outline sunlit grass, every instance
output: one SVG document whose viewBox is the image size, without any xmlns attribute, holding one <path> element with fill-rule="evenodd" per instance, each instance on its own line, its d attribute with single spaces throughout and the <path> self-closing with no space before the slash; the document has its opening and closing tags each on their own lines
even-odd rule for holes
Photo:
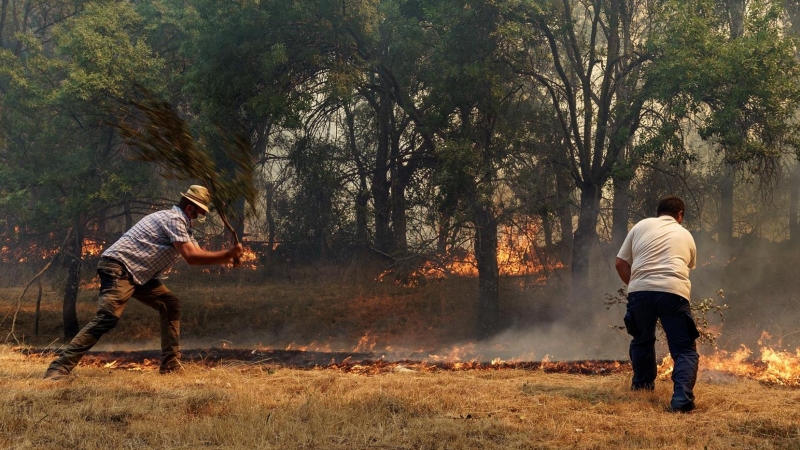
<svg viewBox="0 0 800 450">
<path fill-rule="evenodd" d="M 661 382 L 654 393 L 635 393 L 628 391 L 629 375 L 593 376 L 563 375 L 521 370 L 446 372 L 431 373 L 412 371 L 366 376 L 328 370 L 294 370 L 261 366 L 224 365 L 212 368 L 190 363 L 183 374 L 162 376 L 153 371 L 131 371 L 82 366 L 74 379 L 56 382 L 40 379 L 49 360 L 26 356 L 0 346 L 0 447 L 17 449 L 202 448 L 390 448 L 394 449 L 477 448 L 608 448 L 631 449 L 656 448 L 751 448 L 788 449 L 800 447 L 800 391 L 761 385 L 753 381 L 727 378 L 723 383 L 703 376 L 697 386 L 698 409 L 689 415 L 666 413 L 671 383 Z"/>
</svg>

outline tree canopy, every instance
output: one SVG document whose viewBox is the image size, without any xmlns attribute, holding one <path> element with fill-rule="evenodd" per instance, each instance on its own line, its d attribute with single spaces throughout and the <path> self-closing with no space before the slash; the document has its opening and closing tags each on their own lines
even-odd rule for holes
<svg viewBox="0 0 800 450">
<path fill-rule="evenodd" d="M 652 214 L 652 200 L 671 192 L 691 197 L 688 227 L 723 241 L 765 229 L 745 215 L 745 182 L 758 178 L 776 200 L 798 190 L 785 173 L 798 149 L 797 107 L 800 96 L 793 8 L 776 1 L 667 0 L 656 2 L 609 0 L 516 0 L 510 1 L 386 0 L 303 1 L 291 0 L 146 0 L 138 2 L 3 0 L 0 15 L 0 230 L 5 248 L 32 244 L 54 247 L 72 230 L 65 304 L 73 308 L 85 239 L 108 240 L 166 195 L 160 170 L 131 158 L 136 128 L 120 135 L 120 122 L 144 89 L 178 121 L 223 178 L 236 179 L 245 160 L 252 172 L 239 182 L 252 188 L 246 198 L 232 203 L 239 233 L 300 260 L 340 260 L 361 250 L 380 254 L 401 280 L 423 260 L 440 264 L 469 253 L 479 276 L 479 332 L 485 337 L 503 325 L 496 323 L 504 261 L 497 256 L 509 236 L 524 232 L 531 240 L 519 258 L 547 272 L 560 264 L 568 268 L 580 300 L 592 277 L 590 254 L 618 245 L 633 219 Z M 797 194 L 779 204 L 789 227 L 797 224 Z M 238 160 L 227 150 L 235 141 L 247 147 Z"/>
</svg>

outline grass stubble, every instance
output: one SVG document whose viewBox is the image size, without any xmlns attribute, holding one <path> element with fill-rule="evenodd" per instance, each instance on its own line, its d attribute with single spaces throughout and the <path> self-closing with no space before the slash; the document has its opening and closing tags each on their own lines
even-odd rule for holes
<svg viewBox="0 0 800 450">
<path fill-rule="evenodd" d="M 690 414 L 666 413 L 671 383 L 662 380 L 654 393 L 630 392 L 628 374 L 601 376 L 568 375 L 519 370 L 440 371 L 436 372 L 407 371 L 368 376 L 327 369 L 300 370 L 260 365 L 235 364 L 212 367 L 188 363 L 185 372 L 163 376 L 153 371 L 116 370 L 90 366 L 78 368 L 76 377 L 60 382 L 40 379 L 50 359 L 26 356 L 0 345 L 0 447 L 10 449 L 264 448 L 377 449 L 547 448 L 626 449 L 669 448 L 736 448 L 787 449 L 800 448 L 800 391 L 761 384 L 753 380 L 713 377 L 703 371 L 697 387 L 698 409 Z"/>
</svg>

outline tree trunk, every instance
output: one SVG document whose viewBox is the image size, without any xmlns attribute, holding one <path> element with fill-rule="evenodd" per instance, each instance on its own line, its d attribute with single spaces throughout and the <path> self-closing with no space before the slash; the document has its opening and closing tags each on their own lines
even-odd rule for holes
<svg viewBox="0 0 800 450">
<path fill-rule="evenodd" d="M 82 246 L 84 234 L 83 231 L 83 226 L 80 220 L 76 220 L 74 227 L 75 231 L 74 235 L 67 245 L 67 258 L 66 262 L 68 275 L 65 287 L 62 309 L 65 342 L 69 342 L 78 333 L 80 329 L 76 310 L 77 298 L 80 286 L 80 277 L 82 262 Z"/>
<path fill-rule="evenodd" d="M 475 223 L 476 229 L 474 249 L 479 276 L 478 321 L 477 325 L 478 337 L 482 339 L 486 339 L 498 331 L 500 318 L 499 303 L 499 268 L 497 258 L 498 232 L 497 220 L 489 206 L 481 205 L 476 208 L 475 215 Z"/>
<path fill-rule="evenodd" d="M 446 255 L 447 249 L 448 238 L 450 230 L 451 215 L 441 212 L 440 211 L 439 216 L 437 234 L 437 254 L 441 256 Z"/>
<path fill-rule="evenodd" d="M 572 257 L 572 282 L 574 290 L 579 296 L 583 294 L 588 285 L 590 262 L 590 252 L 597 239 L 596 229 L 599 213 L 599 207 L 601 195 L 601 187 L 593 183 L 586 183 L 581 186 L 581 203 L 577 229 L 575 233 L 574 246 Z"/>
<path fill-rule="evenodd" d="M 38 280 L 38 293 L 35 307 L 34 328 L 33 333 L 35 337 L 39 337 L 39 324 L 41 312 L 41 302 L 43 295 L 43 276 L 40 276 Z"/>
<path fill-rule="evenodd" d="M 356 227 L 356 233 L 355 237 L 356 241 L 362 244 L 366 244 L 369 240 L 368 221 L 368 205 L 370 196 L 367 179 L 368 175 L 367 170 L 359 152 L 356 139 L 355 122 L 355 117 L 349 105 L 345 104 L 344 109 L 347 127 L 349 147 L 352 158 L 358 168 L 359 189 L 356 194 L 355 203 Z"/>
<path fill-rule="evenodd" d="M 408 248 L 407 237 L 406 195 L 405 197 L 406 186 L 404 181 L 400 176 L 392 179 L 391 203 L 393 238 L 395 251 L 402 253 L 406 252 Z"/>
<path fill-rule="evenodd" d="M 329 214 L 325 214 L 322 220 L 315 221 L 312 232 L 312 242 L 314 246 L 316 256 L 324 259 L 330 256 L 330 252 L 327 229 L 329 218 Z M 330 194 L 319 188 L 315 193 L 315 202 L 317 211 L 323 211 L 327 212 L 332 210 L 330 199 Z"/>
<path fill-rule="evenodd" d="M 235 223 L 232 224 L 240 241 L 242 241 L 244 237 L 245 231 L 245 214 L 246 206 L 244 197 L 239 199 L 237 199 L 234 205 L 234 209 L 236 217 Z M 232 242 L 232 237 L 230 237 L 229 242 L 233 243 Z"/>
<path fill-rule="evenodd" d="M 356 240 L 363 245 L 369 242 L 368 219 L 368 207 L 370 196 L 366 181 L 366 179 L 363 179 L 359 191 L 356 196 L 356 212 Z"/>
<path fill-rule="evenodd" d="M 572 184 L 568 174 L 562 166 L 555 164 L 554 166 L 556 178 L 556 205 L 561 231 L 561 251 L 560 258 L 562 263 L 566 266 L 571 266 L 572 262 L 572 254 L 574 247 L 573 224 L 573 220 L 571 207 L 572 203 Z"/>
<path fill-rule="evenodd" d="M 542 266 L 542 275 L 549 280 L 550 270 L 549 264 L 556 251 L 554 247 L 553 234 L 553 226 L 552 219 L 548 210 L 546 209 L 539 214 L 542 222 L 542 232 L 544 236 L 545 244 L 545 248 L 543 252 L 537 250 L 535 241 L 538 239 L 538 236 L 529 236 L 533 241 L 531 248 L 527 251 L 531 260 L 535 257 L 539 260 Z"/>
<path fill-rule="evenodd" d="M 800 240 L 800 227 L 798 223 L 798 205 L 800 202 L 800 162 L 793 167 L 789 183 L 790 187 L 789 223 L 789 238 L 792 243 L 796 245 Z"/>
<path fill-rule="evenodd" d="M 720 207 L 717 225 L 718 241 L 719 243 L 729 247 L 733 242 L 733 216 L 735 173 L 732 167 L 726 164 L 724 171 L 724 176 L 720 185 Z M 723 3 L 727 6 L 727 12 L 730 25 L 730 37 L 732 41 L 741 37 L 744 33 L 744 20 L 746 8 L 746 4 L 745 0 L 727 0 Z M 740 133 L 745 133 L 745 130 L 739 130 Z"/>
<path fill-rule="evenodd" d="M 630 215 L 630 180 L 624 177 L 618 177 L 613 180 L 614 193 L 612 217 L 612 245 L 615 252 L 620 248 L 628 232 L 628 223 Z"/>
<path fill-rule="evenodd" d="M 276 234 L 274 212 L 274 184 L 269 182 L 266 186 L 266 216 L 268 231 L 268 238 L 266 256 L 268 261 L 272 261 L 272 254 L 275 247 L 275 238 Z"/>
<path fill-rule="evenodd" d="M 24 5 L 24 9 L 22 18 L 21 22 L 16 26 L 17 30 L 21 30 L 21 34 L 25 34 L 27 32 L 29 23 L 29 16 L 31 9 L 31 2 L 26 1 Z M 17 40 L 14 52 L 15 57 L 21 54 L 23 47 L 23 40 Z M 14 15 L 16 19 L 16 7 L 14 7 Z"/>
<path fill-rule="evenodd" d="M 720 184 L 720 206 L 718 220 L 716 228 L 718 235 L 718 242 L 729 249 L 733 242 L 733 216 L 734 196 L 735 174 L 734 169 L 726 163 L 724 170 L 724 176 Z M 746 4 L 745 0 L 725 0 L 730 28 L 730 37 L 732 41 L 741 37 L 744 33 L 744 19 L 746 12 Z M 745 133 L 745 130 L 737 130 L 741 133 Z M 728 149 L 724 149 L 727 155 Z"/>
<path fill-rule="evenodd" d="M 401 254 L 407 251 L 406 189 L 410 176 L 406 176 L 408 172 L 407 168 L 402 165 L 402 160 L 400 152 L 400 142 L 402 129 L 399 129 L 393 113 L 391 116 L 391 135 L 390 171 L 391 177 L 391 217 L 393 250 Z"/>
<path fill-rule="evenodd" d="M 4 34 L 6 20 L 7 14 L 7 9 L 9 0 L 3 0 L 0 4 L 0 48 L 6 48 L 5 43 L 3 38 Z"/>
<path fill-rule="evenodd" d="M 552 254 L 553 246 L 553 237 L 552 239 L 553 232 L 552 225 L 549 212 L 545 210 L 546 211 L 541 212 L 540 217 L 542 221 L 542 230 L 544 235 L 545 243 L 545 248 L 548 255 Z"/>
<path fill-rule="evenodd" d="M 93 238 L 105 241 L 109 239 L 106 234 L 107 230 L 107 221 L 104 214 L 98 221 L 96 227 L 96 232 Z"/>
<path fill-rule="evenodd" d="M 125 231 L 129 230 L 133 225 L 133 219 L 131 211 L 131 207 L 129 202 L 124 203 L 124 213 L 125 227 Z"/>
<path fill-rule="evenodd" d="M 380 252 L 392 253 L 392 240 L 390 224 L 391 217 L 390 206 L 390 187 L 388 178 L 389 166 L 388 161 L 390 150 L 390 138 L 389 99 L 383 98 L 378 111 L 379 133 L 376 157 L 375 170 L 372 177 L 372 193 L 375 211 L 375 246 Z"/>
<path fill-rule="evenodd" d="M 720 184 L 720 207 L 717 225 L 718 240 L 719 244 L 728 245 L 732 244 L 733 236 L 733 210 L 734 188 L 735 175 L 732 168 L 726 166 L 725 170 L 725 174 Z"/>
</svg>

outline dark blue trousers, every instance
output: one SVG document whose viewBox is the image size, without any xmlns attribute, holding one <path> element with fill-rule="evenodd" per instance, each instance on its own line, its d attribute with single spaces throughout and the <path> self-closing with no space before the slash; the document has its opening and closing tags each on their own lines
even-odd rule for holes
<svg viewBox="0 0 800 450">
<path fill-rule="evenodd" d="M 655 347 L 656 337 L 656 323 L 659 319 L 666 335 L 669 350 L 674 362 L 672 377 L 674 388 L 671 404 L 672 409 L 690 409 L 694 407 L 694 398 L 693 389 L 696 381 L 699 359 L 695 342 L 699 334 L 693 318 L 688 300 L 678 295 L 664 292 L 644 291 L 630 293 L 628 297 L 627 310 L 624 320 L 627 331 L 633 338 L 630 347 L 630 357 L 633 369 L 632 389 L 653 389 L 657 371 Z"/>
</svg>

